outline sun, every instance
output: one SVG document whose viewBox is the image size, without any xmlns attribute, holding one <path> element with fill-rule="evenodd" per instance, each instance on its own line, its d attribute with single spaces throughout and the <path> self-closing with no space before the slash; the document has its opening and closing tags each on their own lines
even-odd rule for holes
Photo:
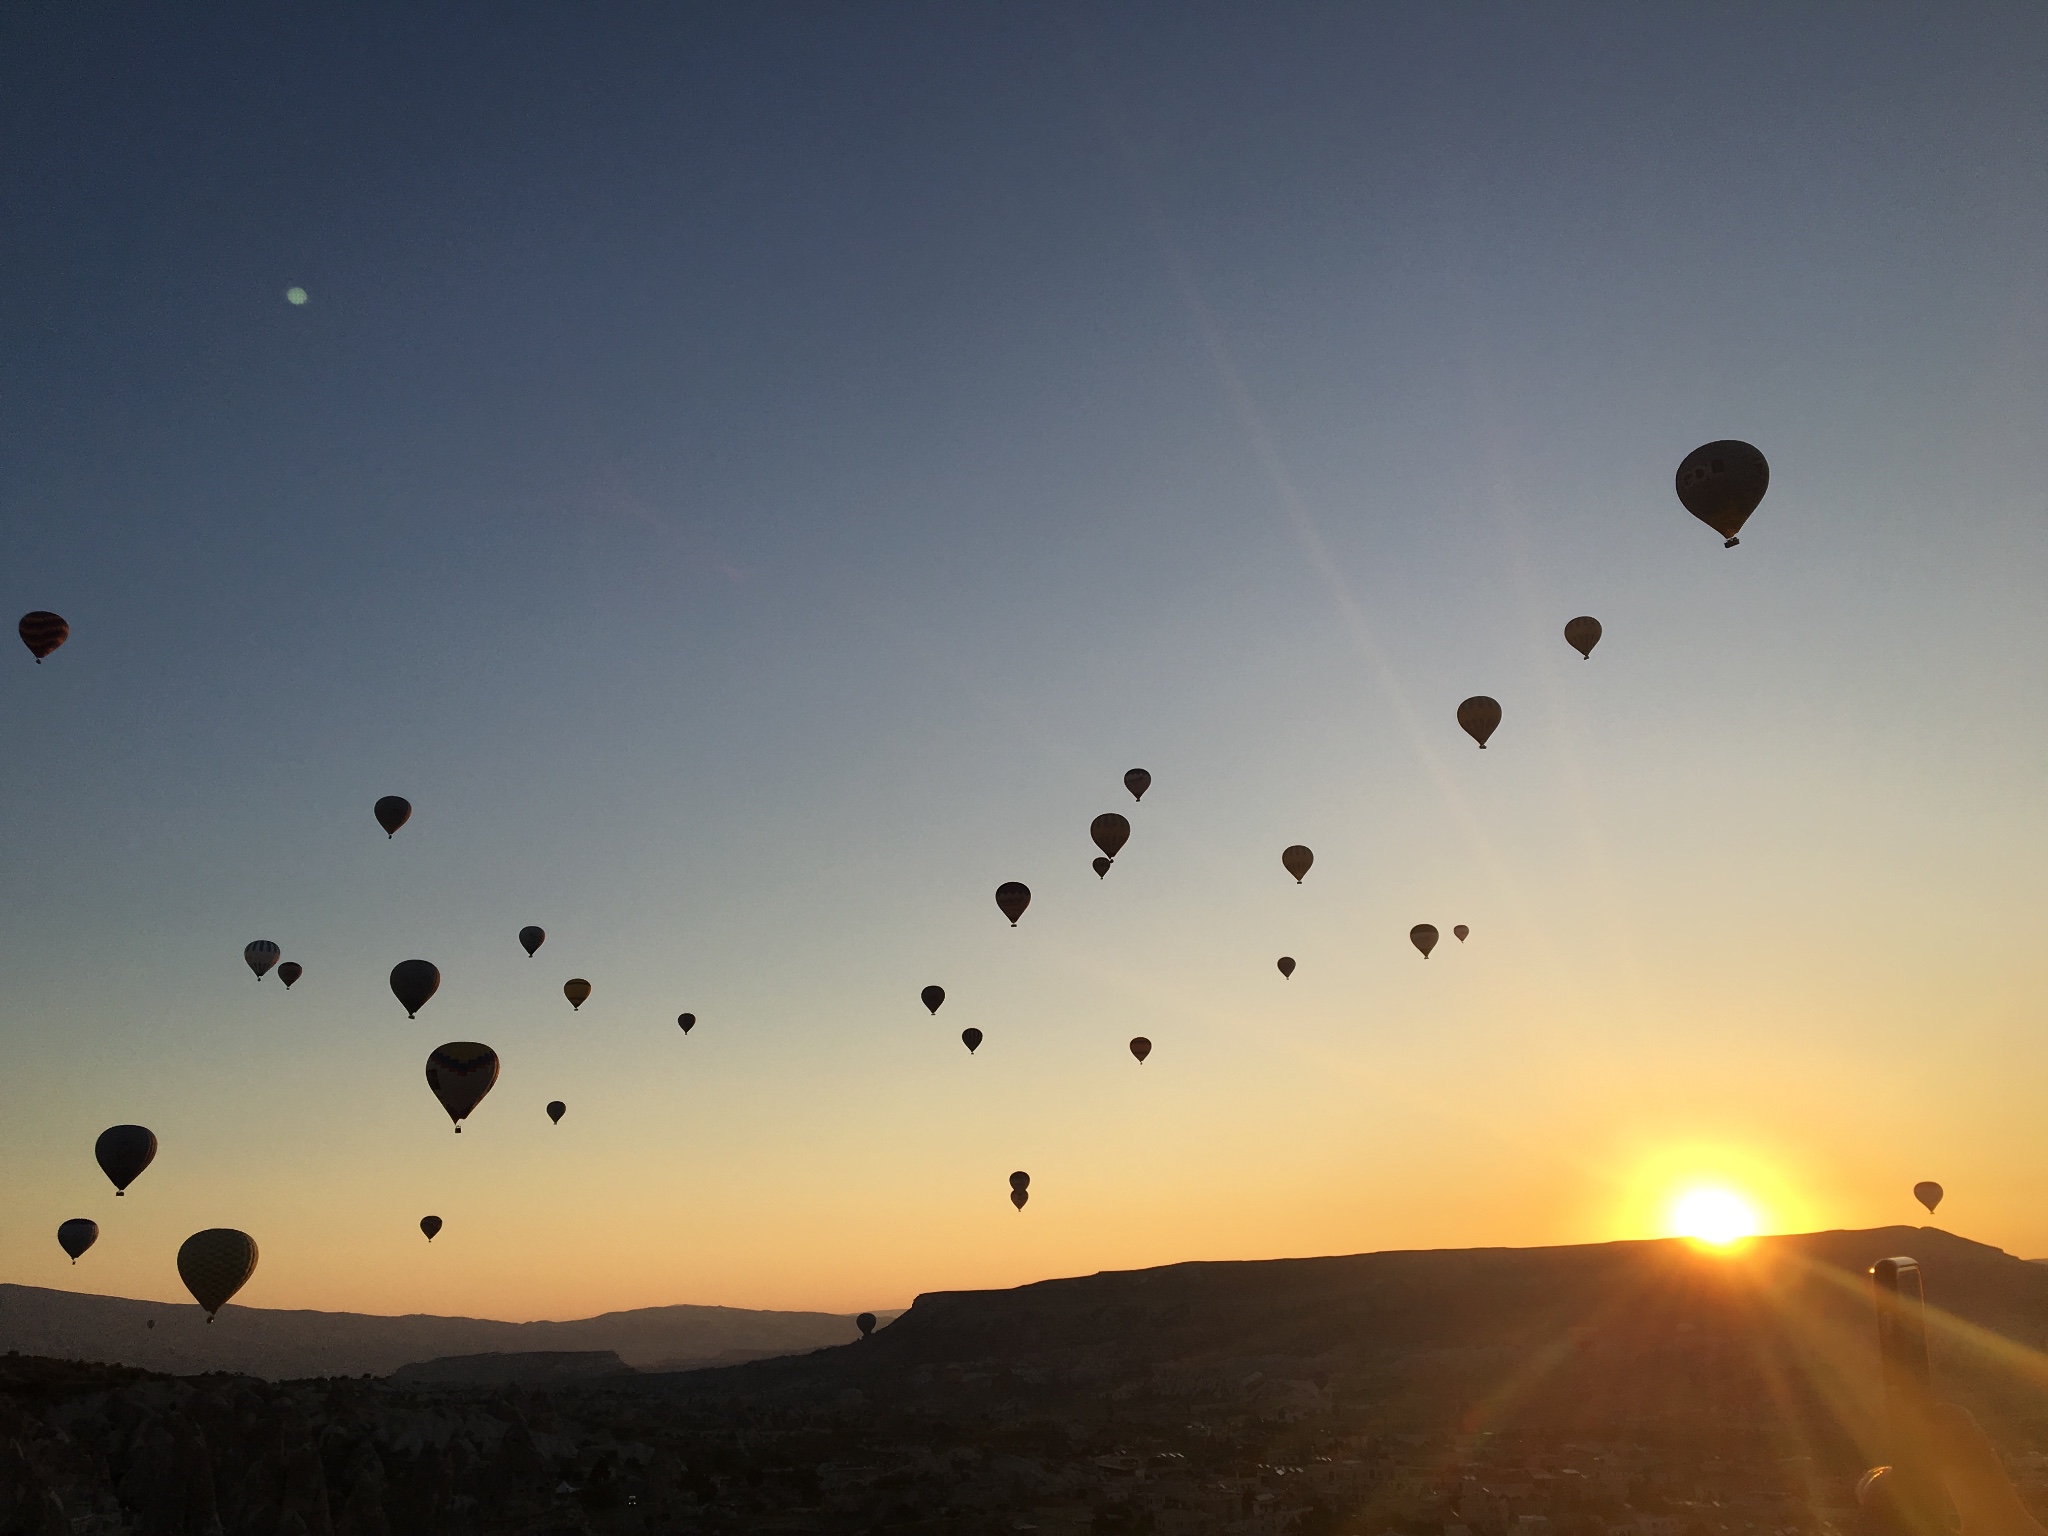
<svg viewBox="0 0 2048 1536">
<path fill-rule="evenodd" d="M 1754 1205 L 1741 1195 L 1725 1187 L 1703 1186 L 1689 1189 L 1681 1193 L 1672 1204 L 1668 1224 L 1672 1235 L 1687 1237 L 1718 1247 L 1724 1247 L 1755 1235 L 1761 1226 Z"/>
</svg>

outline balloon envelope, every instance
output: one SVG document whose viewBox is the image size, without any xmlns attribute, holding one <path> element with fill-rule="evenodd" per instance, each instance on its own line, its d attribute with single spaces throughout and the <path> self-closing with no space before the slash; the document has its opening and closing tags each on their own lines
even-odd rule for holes
<svg viewBox="0 0 2048 1536">
<path fill-rule="evenodd" d="M 303 974 L 303 968 L 298 962 L 287 961 L 278 966 L 277 973 L 285 988 L 289 990 L 292 986 Z"/>
<path fill-rule="evenodd" d="M 427 1084 L 449 1115 L 459 1134 L 462 1122 L 495 1084 L 499 1071 L 499 1057 L 489 1047 L 473 1042 L 450 1042 L 430 1053 L 426 1067 Z"/>
<path fill-rule="evenodd" d="M 1090 836 L 1103 854 L 1112 860 L 1128 840 L 1131 830 L 1129 820 L 1119 813 L 1110 812 L 1099 815 L 1090 823 Z"/>
<path fill-rule="evenodd" d="M 1014 1207 L 1021 1212 L 1029 1198 L 1028 1190 L 1022 1187 L 1013 1187 L 1009 1198 Z"/>
<path fill-rule="evenodd" d="M 1028 1172 L 1018 1171 L 1011 1174 L 1009 1180 L 1012 1189 L 1023 1189 L 1028 1188 L 1030 1181 L 1030 1176 Z"/>
<path fill-rule="evenodd" d="M 1600 622 L 1591 616 L 1578 616 L 1567 622 L 1563 632 L 1566 641 L 1584 657 L 1589 660 L 1591 651 L 1599 641 L 1603 632 Z"/>
<path fill-rule="evenodd" d="M 1314 856 L 1311 850 L 1304 845 L 1292 845 L 1283 851 L 1281 857 L 1284 868 L 1300 883 L 1314 862 Z"/>
<path fill-rule="evenodd" d="M 443 1222 L 441 1218 L 436 1215 L 428 1215 L 421 1218 L 419 1225 L 423 1233 L 429 1242 L 442 1230 Z"/>
<path fill-rule="evenodd" d="M 1112 865 L 1112 860 L 1107 857 L 1099 855 L 1092 859 L 1091 867 L 1099 879 L 1105 877 Z"/>
<path fill-rule="evenodd" d="M 60 1224 L 56 1235 L 60 1246 L 74 1262 L 96 1242 L 99 1232 L 96 1222 L 83 1218 L 73 1218 Z"/>
<path fill-rule="evenodd" d="M 563 991 L 565 998 L 571 1002 L 573 1010 L 580 1011 L 581 1003 L 588 999 L 593 990 L 590 982 L 582 978 L 572 978 L 564 984 Z"/>
<path fill-rule="evenodd" d="M 1429 958 L 1430 953 L 1437 943 L 1439 938 L 1438 930 L 1431 924 L 1419 924 L 1412 928 L 1409 936 L 1413 944 L 1422 954 L 1425 959 Z"/>
<path fill-rule="evenodd" d="M 870 1336 L 876 1327 L 876 1318 L 874 1314 L 867 1312 L 863 1312 L 856 1317 L 855 1322 L 863 1338 Z"/>
<path fill-rule="evenodd" d="M 402 797 L 391 794 L 378 799 L 373 808 L 373 814 L 378 823 L 387 833 L 388 838 L 407 822 L 412 812 L 411 802 Z"/>
<path fill-rule="evenodd" d="M 1931 1215 L 1943 1198 L 1944 1190 L 1940 1184 L 1932 1181 L 1924 1181 L 1914 1185 L 1913 1194 L 1925 1207 Z"/>
<path fill-rule="evenodd" d="M 1462 924 L 1457 924 L 1452 930 L 1454 937 L 1461 943 L 1467 939 L 1470 931 L 1469 926 Z"/>
<path fill-rule="evenodd" d="M 1767 459 L 1753 445 L 1737 440 L 1721 440 L 1698 447 L 1681 462 L 1674 480 L 1679 501 L 1690 513 L 1724 536 L 1725 548 L 1737 545 L 1739 531 L 1768 491 L 1770 475 Z"/>
<path fill-rule="evenodd" d="M 532 957 L 545 940 L 545 931 L 538 926 L 528 925 L 519 931 L 518 940 L 527 954 Z"/>
<path fill-rule="evenodd" d="M 221 1228 L 197 1232 L 186 1240 L 177 1254 L 177 1269 L 188 1290 L 211 1318 L 240 1290 L 254 1272 L 259 1256 L 256 1242 L 243 1231 Z"/>
<path fill-rule="evenodd" d="M 17 624 L 19 635 L 38 663 L 63 644 L 68 637 L 68 624 L 58 614 L 39 610 L 26 613 Z"/>
<path fill-rule="evenodd" d="M 1013 881 L 1002 884 L 995 893 L 998 907 L 1014 926 L 1030 904 L 1031 893 L 1028 887 L 1022 883 Z"/>
<path fill-rule="evenodd" d="M 1457 722 L 1483 749 L 1501 721 L 1501 708 L 1497 701 L 1487 696 L 1473 696 L 1463 701 L 1457 708 Z"/>
<path fill-rule="evenodd" d="M 696 1015 L 686 1012 L 678 1015 L 678 1027 L 687 1035 L 696 1023 Z"/>
<path fill-rule="evenodd" d="M 552 1123 L 558 1124 L 567 1110 L 564 1101 L 550 1101 L 546 1107 L 546 1112 Z"/>
<path fill-rule="evenodd" d="M 943 988 L 935 984 L 924 987 L 920 994 L 921 1000 L 931 1014 L 935 1015 L 947 996 Z"/>
<path fill-rule="evenodd" d="M 985 1037 L 978 1028 L 970 1027 L 962 1031 L 961 1039 L 971 1054 L 976 1052 Z"/>
<path fill-rule="evenodd" d="M 244 952 L 245 961 L 258 979 L 264 976 L 277 961 L 281 953 L 279 946 L 269 940 L 256 940 L 247 945 Z"/>
<path fill-rule="evenodd" d="M 1290 979 L 1296 968 L 1296 960 L 1290 956 L 1282 956 L 1277 962 L 1277 966 L 1284 979 Z"/>
<path fill-rule="evenodd" d="M 1152 1050 L 1152 1043 L 1147 1037 L 1134 1037 L 1129 1043 L 1129 1051 L 1142 1066 Z"/>
<path fill-rule="evenodd" d="M 389 977 L 389 986 L 394 996 L 406 1009 L 409 1017 L 416 1017 L 416 1011 L 435 995 L 441 982 L 441 975 L 436 966 L 422 959 L 409 959 L 394 966 Z"/>
<path fill-rule="evenodd" d="M 1125 786 L 1133 796 L 1134 801 L 1141 801 L 1144 794 L 1149 788 L 1152 781 L 1149 772 L 1140 768 L 1135 768 L 1126 772 L 1123 781 Z"/>
<path fill-rule="evenodd" d="M 155 1134 L 143 1126 L 118 1125 L 105 1130 L 95 1142 L 95 1157 L 119 1195 L 151 1164 L 159 1148 Z"/>
</svg>

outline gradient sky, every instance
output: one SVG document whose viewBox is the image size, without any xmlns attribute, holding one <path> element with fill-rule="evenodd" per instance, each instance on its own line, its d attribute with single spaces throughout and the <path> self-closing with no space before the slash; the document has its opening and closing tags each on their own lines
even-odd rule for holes
<svg viewBox="0 0 2048 1536">
<path fill-rule="evenodd" d="M 182 1300 L 171 1258 L 190 1230 L 232 1224 L 262 1244 L 248 1304 L 557 1318 L 669 1301 L 844 1310 L 1100 1268 L 1413 1246 L 1574 1242 L 1659 1233 L 1674 1192 L 1729 1182 L 1781 1230 L 1914 1220 L 1916 1178 L 1948 1185 L 1942 1224 L 2024 1254 L 2046 1253 L 2048 606 L 2048 10 L 2029 6 L 903 6 L 11 7 L 0 20 L 0 592 L 73 625 L 48 664 L 1 663 L 0 1279 Z M 1770 456 L 1773 490 L 1733 552 L 1675 503 L 1673 469 L 1698 442 L 1735 436 Z M 458 1139 L 423 1083 L 432 1046 L 490 1042 L 504 1075 Z M 91 1160 L 95 1135 L 122 1120 L 156 1129 L 159 1161 L 119 1202 Z M 416 954 L 442 967 L 441 994 L 408 1022 L 385 974 Z M 1131 846 L 1098 883 L 1086 827 L 1104 809 L 1131 814 Z M 307 967 L 289 995 L 240 959 L 259 936 Z M 1452 718 L 1479 691 L 1506 709 L 1484 754 Z M 74 1270 L 52 1236 L 74 1214 L 104 1233 Z M 1589 664 L 1559 634 L 1582 611 L 1607 627 Z M 1015 931 L 991 900 L 1006 878 L 1037 893 Z M 388 792 L 417 808 L 391 842 L 369 814 Z M 1297 840 L 1318 856 L 1298 888 L 1277 860 Z M 1405 935 L 1426 920 L 1447 934 L 1426 964 Z"/>
</svg>

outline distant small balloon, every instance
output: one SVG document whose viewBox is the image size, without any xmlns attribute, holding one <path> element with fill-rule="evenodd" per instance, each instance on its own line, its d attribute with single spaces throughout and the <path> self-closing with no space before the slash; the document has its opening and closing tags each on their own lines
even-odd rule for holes
<svg viewBox="0 0 2048 1536">
<path fill-rule="evenodd" d="M 293 286 L 286 289 L 285 296 L 288 303 L 296 307 L 305 305 L 308 301 L 307 291 L 303 287 Z"/>
<path fill-rule="evenodd" d="M 209 1322 L 254 1273 L 259 1257 L 256 1242 L 245 1233 L 232 1229 L 219 1228 L 202 1231 L 189 1237 L 177 1252 L 177 1270 L 190 1292 L 208 1314 Z"/>
<path fill-rule="evenodd" d="M 694 1028 L 696 1021 L 696 1016 L 692 1013 L 685 1012 L 678 1015 L 677 1023 L 679 1027 L 686 1035 Z"/>
<path fill-rule="evenodd" d="M 1284 979 L 1290 979 L 1296 968 L 1296 960 L 1290 956 L 1281 956 L 1277 962 L 1277 966 Z"/>
<path fill-rule="evenodd" d="M 407 823 L 412 812 L 412 805 L 407 799 L 394 795 L 387 795 L 377 800 L 373 808 L 373 814 L 378 823 L 387 833 L 387 838 L 394 836 L 396 831 Z"/>
<path fill-rule="evenodd" d="M 158 1150 L 157 1138 L 148 1128 L 135 1125 L 118 1125 L 109 1128 L 98 1137 L 95 1144 L 95 1157 L 103 1171 L 114 1185 L 118 1197 L 151 1164 Z"/>
<path fill-rule="evenodd" d="M 18 623 L 18 634 L 38 663 L 66 642 L 69 632 L 68 623 L 57 614 L 40 610 L 26 613 Z"/>
<path fill-rule="evenodd" d="M 943 988 L 935 984 L 924 987 L 920 994 L 921 1000 L 931 1014 L 935 1015 L 945 1000 L 946 994 Z"/>
<path fill-rule="evenodd" d="M 546 1112 L 552 1123 L 559 1124 L 566 1111 L 566 1106 L 564 1102 L 559 1100 L 549 1102 L 546 1107 Z"/>
<path fill-rule="evenodd" d="M 1437 943 L 1439 938 L 1438 930 L 1431 924 L 1419 924 L 1412 928 L 1409 936 L 1412 942 L 1426 960 Z"/>
<path fill-rule="evenodd" d="M 426 1077 L 429 1087 L 450 1117 L 459 1135 L 461 1123 L 491 1090 L 499 1076 L 500 1063 L 497 1054 L 487 1046 L 474 1042 L 449 1042 L 431 1052 L 426 1067 Z"/>
<path fill-rule="evenodd" d="M 961 1039 L 971 1055 L 977 1051 L 984 1038 L 983 1034 L 978 1028 L 970 1027 L 962 1031 Z"/>
<path fill-rule="evenodd" d="M 1020 1212 L 1028 1202 L 1029 1196 L 1028 1190 L 1022 1187 L 1013 1187 L 1009 1198 L 1014 1207 Z"/>
<path fill-rule="evenodd" d="M 278 966 L 277 973 L 287 991 L 303 974 L 303 968 L 298 962 L 287 961 Z"/>
<path fill-rule="evenodd" d="M 1028 1188 L 1030 1181 L 1030 1176 L 1028 1172 L 1018 1171 L 1011 1174 L 1009 1180 L 1012 1189 L 1023 1189 Z"/>
<path fill-rule="evenodd" d="M 56 1235 L 60 1246 L 69 1256 L 74 1265 L 79 1257 L 94 1245 L 99 1234 L 97 1223 L 87 1218 L 73 1218 L 60 1224 Z"/>
<path fill-rule="evenodd" d="M 529 925 L 519 930 L 518 941 L 531 959 L 545 940 L 545 931 L 537 926 Z"/>
<path fill-rule="evenodd" d="M 1468 938 L 1470 930 L 1466 924 L 1459 924 L 1454 926 L 1452 931 L 1455 938 L 1462 943 Z"/>
<path fill-rule="evenodd" d="M 1944 1189 L 1938 1182 L 1924 1181 L 1913 1186 L 1913 1193 L 1916 1199 L 1925 1206 L 1931 1216 L 1944 1197 Z"/>
<path fill-rule="evenodd" d="M 281 953 L 279 946 L 269 940 L 256 940 L 247 945 L 244 952 L 245 962 L 259 980 L 276 964 Z"/>
<path fill-rule="evenodd" d="M 1105 877 L 1112 865 L 1112 859 L 1099 855 L 1092 859 L 1091 864 L 1093 871 L 1097 874 L 1099 879 Z"/>
<path fill-rule="evenodd" d="M 1129 821 L 1119 813 L 1110 812 L 1097 816 L 1090 824 L 1090 836 L 1105 856 L 1113 860 L 1129 838 L 1131 829 Z"/>
<path fill-rule="evenodd" d="M 860 1333 L 863 1338 L 869 1337 L 874 1332 L 877 1320 L 874 1314 L 870 1312 L 863 1312 L 856 1317 L 855 1322 Z"/>
<path fill-rule="evenodd" d="M 997 904 L 1012 926 L 1016 926 L 1018 920 L 1031 903 L 1031 892 L 1024 883 L 1011 881 L 1001 884 L 996 893 Z"/>
<path fill-rule="evenodd" d="M 1142 1066 L 1152 1050 L 1152 1043 L 1147 1037 L 1134 1037 L 1129 1043 L 1129 1051 Z"/>
<path fill-rule="evenodd" d="M 581 1004 L 590 997 L 593 989 L 589 981 L 582 978 L 572 978 L 564 984 L 563 991 L 565 998 L 571 1002 L 573 1010 L 580 1011 Z"/>
<path fill-rule="evenodd" d="M 148 1329 L 153 1330 L 155 1326 L 155 1321 L 153 1318 L 146 1321 L 146 1326 Z"/>
<path fill-rule="evenodd" d="M 1284 867 L 1300 884 L 1314 862 L 1314 855 L 1308 847 L 1296 844 L 1286 848 L 1281 856 Z"/>
<path fill-rule="evenodd" d="M 421 1219 L 419 1225 L 426 1238 L 430 1243 L 439 1233 L 443 1227 L 443 1220 L 436 1215 L 427 1215 Z"/>
<path fill-rule="evenodd" d="M 1771 476 L 1765 456 L 1751 444 L 1737 440 L 1721 440 L 1703 445 L 1686 456 L 1676 472 L 1676 493 L 1687 511 L 1725 537 L 1725 548 L 1739 544 L 1738 532 L 1766 494 Z"/>
<path fill-rule="evenodd" d="M 394 966 L 389 977 L 389 986 L 395 998 L 406 1008 L 409 1018 L 416 1017 L 417 1010 L 436 994 L 441 983 L 441 976 L 436 966 L 422 959 L 409 959 Z"/>
<path fill-rule="evenodd" d="M 1135 768 L 1126 772 L 1123 779 L 1126 788 L 1133 795 L 1134 801 L 1141 801 L 1153 781 L 1148 771 L 1140 768 Z"/>
<path fill-rule="evenodd" d="M 1484 749 L 1489 738 L 1500 724 L 1502 713 L 1498 702 L 1487 696 L 1473 696 L 1463 701 L 1457 708 L 1457 720 L 1461 727 Z"/>
<path fill-rule="evenodd" d="M 1564 628 L 1564 637 L 1570 645 L 1580 653 L 1584 659 L 1590 659 L 1591 652 L 1602 636 L 1602 626 L 1598 620 L 1590 616 L 1578 616 L 1569 621 Z"/>
</svg>

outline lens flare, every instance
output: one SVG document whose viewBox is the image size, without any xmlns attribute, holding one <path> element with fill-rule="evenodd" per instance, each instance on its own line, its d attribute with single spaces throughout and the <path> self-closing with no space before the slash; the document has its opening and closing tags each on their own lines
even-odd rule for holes
<svg viewBox="0 0 2048 1536">
<path fill-rule="evenodd" d="M 1672 1235 L 1687 1237 L 1715 1246 L 1726 1246 L 1755 1235 L 1760 1227 L 1757 1212 L 1747 1199 L 1729 1189 L 1718 1187 L 1701 1187 L 1685 1191 L 1674 1201 L 1670 1212 L 1669 1229 Z"/>
</svg>

